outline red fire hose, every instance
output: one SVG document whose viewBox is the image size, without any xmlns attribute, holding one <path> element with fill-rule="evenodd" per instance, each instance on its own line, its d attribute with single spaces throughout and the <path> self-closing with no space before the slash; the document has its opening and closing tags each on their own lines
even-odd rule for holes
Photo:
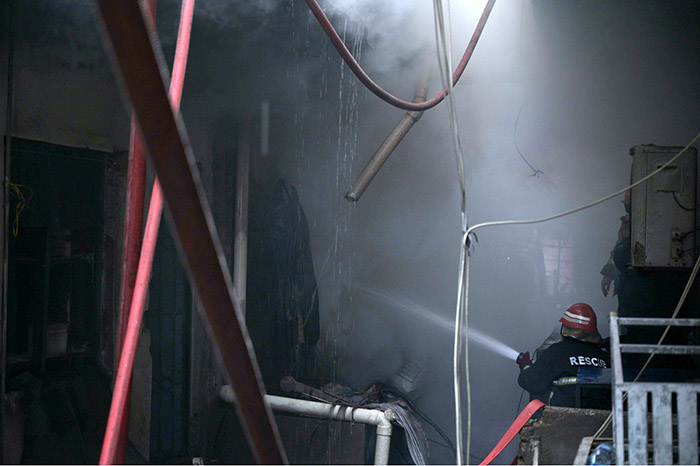
<svg viewBox="0 0 700 466">
<path fill-rule="evenodd" d="M 546 404 L 536 399 L 530 402 L 519 415 L 503 436 L 496 446 L 482 462 L 481 465 L 488 465 L 499 455 L 518 433 L 528 420 L 541 408 Z"/>
<path fill-rule="evenodd" d="M 122 347 L 126 333 L 129 312 L 133 296 L 142 242 L 143 218 L 145 191 L 145 171 L 146 165 L 144 145 L 135 115 L 132 115 L 130 133 L 129 161 L 127 183 L 126 210 L 124 231 L 123 262 L 121 281 L 118 321 L 118 330 L 114 363 L 114 368 L 118 367 Z M 125 459 L 126 446 L 128 439 L 128 429 L 130 401 L 130 389 L 126 402 L 125 415 L 122 419 L 122 426 L 117 449 L 116 463 L 123 463 Z M 155 22 L 156 8 L 156 0 L 148 0 L 148 11 L 151 20 Z"/>
<path fill-rule="evenodd" d="M 140 333 L 148 287 L 151 275 L 155 247 L 162 213 L 163 199 L 160 185 L 157 178 L 154 183 L 140 257 L 131 302 L 128 321 L 122 345 L 112 401 L 99 464 L 123 464 L 126 444 L 126 433 L 128 429 L 128 414 L 130 386 L 138 338 Z M 177 43 L 170 87 L 170 99 L 173 110 L 179 109 L 187 60 L 194 5 L 194 0 L 183 0 Z"/>
<path fill-rule="evenodd" d="M 335 30 L 316 0 L 306 0 L 307 4 L 328 37 L 345 62 L 360 81 L 372 92 L 387 103 L 407 111 L 425 111 L 439 104 L 446 97 L 447 89 L 443 89 L 438 95 L 427 101 L 421 103 L 417 103 L 401 100 L 383 89 L 370 78 L 353 56 Z M 496 0 L 488 0 L 469 43 L 458 66 L 453 74 L 453 85 L 457 83 L 464 71 L 472 55 Z"/>
</svg>

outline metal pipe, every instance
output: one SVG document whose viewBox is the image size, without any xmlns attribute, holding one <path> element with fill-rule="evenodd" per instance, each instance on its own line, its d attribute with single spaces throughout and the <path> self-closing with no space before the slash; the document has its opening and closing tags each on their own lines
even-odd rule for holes
<svg viewBox="0 0 700 466">
<path fill-rule="evenodd" d="M 164 198 L 170 207 L 173 228 L 179 241 L 180 250 L 201 305 L 197 307 L 203 314 L 209 332 L 233 389 L 241 402 L 237 411 L 256 460 L 261 463 L 281 464 L 286 460 L 271 412 L 263 400 L 263 390 L 258 368 L 223 252 L 190 146 L 184 125 L 178 113 L 174 113 L 165 90 L 163 71 L 165 67 L 161 49 L 152 25 L 145 20 L 139 5 L 135 0 L 116 2 L 109 0 L 95 0 L 103 22 L 116 66 L 131 102 L 161 185 Z"/>
<path fill-rule="evenodd" d="M 658 318 L 646 318 L 642 317 L 638 318 L 618 317 L 617 321 L 619 325 L 636 326 L 690 326 L 694 327 L 696 326 L 700 327 L 700 319 Z"/>
<path fill-rule="evenodd" d="M 235 233 L 233 278 L 235 289 L 239 299 L 240 309 L 244 316 L 246 312 L 247 261 L 248 243 L 248 220 L 249 198 L 250 147 L 250 130 L 246 125 L 241 131 L 239 142 L 237 157 L 236 182 Z"/>
<path fill-rule="evenodd" d="M 145 193 L 145 177 L 146 165 L 145 152 L 135 116 L 132 114 L 131 119 L 125 218 L 124 227 L 123 261 L 120 285 L 120 293 L 118 319 L 118 330 L 114 356 L 114 374 L 116 374 L 124 340 L 126 335 L 129 312 L 133 296 L 142 242 L 143 221 Z M 126 448 L 128 440 L 128 429 L 130 409 L 130 389 L 129 387 L 125 406 L 125 410 L 114 460 L 115 464 L 123 464 L 125 460 Z M 151 20 L 155 21 L 157 0 L 148 0 L 148 11 Z"/>
<path fill-rule="evenodd" d="M 136 349 L 141 329 L 146 298 L 151 275 L 154 254 L 162 211 L 162 195 L 158 179 L 155 180 L 151 197 L 144 239 L 145 243 L 142 250 L 140 240 L 142 223 L 145 182 L 145 161 L 143 144 L 136 122 L 136 118 L 132 115 L 132 153 L 142 159 L 137 161 L 139 173 L 134 175 L 143 179 L 134 179 L 134 185 L 129 185 L 129 192 L 133 194 L 134 204 L 130 206 L 138 213 L 130 212 L 126 213 L 140 218 L 126 218 L 135 224 L 128 232 L 132 237 L 126 239 L 132 246 L 132 250 L 125 251 L 122 288 L 122 302 L 120 312 L 120 340 L 119 363 L 115 371 L 117 375 L 115 381 L 114 394 L 99 464 L 124 464 L 128 434 L 131 385 Z M 194 5 L 194 0 L 183 0 L 181 16 L 170 90 L 170 98 L 174 111 L 179 108 L 184 80 Z M 133 254 L 139 254 L 133 283 L 128 283 L 132 278 Z M 155 1 L 149 3 L 151 18 L 155 20 Z M 124 307 L 129 306 L 128 320 Z M 135 205 L 140 197 L 140 206 Z"/>
<path fill-rule="evenodd" d="M 386 161 L 408 132 L 422 116 L 423 111 L 407 111 L 376 151 L 368 163 L 352 185 L 350 189 L 345 195 L 345 199 L 352 202 L 357 202 Z M 424 102 L 427 96 L 429 80 L 429 74 L 419 85 L 416 90 L 414 98 L 415 103 Z"/>
<path fill-rule="evenodd" d="M 341 401 L 337 398 L 324 392 L 314 387 L 306 385 L 297 381 L 291 376 L 284 376 L 280 382 L 280 388 L 287 392 L 295 392 L 310 398 L 320 401 L 330 403 L 337 403 Z"/>
<path fill-rule="evenodd" d="M 395 417 L 393 411 L 389 410 L 383 411 L 374 409 L 356 408 L 346 406 L 275 396 L 266 394 L 264 397 L 265 401 L 272 410 L 322 418 L 366 424 L 377 426 L 374 465 L 387 465 L 388 461 L 392 429 L 391 419 Z M 228 403 L 237 404 L 235 394 L 229 385 L 223 385 L 219 391 L 220 398 Z"/>
</svg>

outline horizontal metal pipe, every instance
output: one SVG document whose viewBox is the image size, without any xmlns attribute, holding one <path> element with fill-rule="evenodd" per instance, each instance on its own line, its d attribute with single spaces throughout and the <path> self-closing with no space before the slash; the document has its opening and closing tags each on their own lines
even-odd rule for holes
<svg viewBox="0 0 700 466">
<path fill-rule="evenodd" d="M 640 344 L 621 344 L 619 345 L 621 353 L 645 353 L 649 354 L 653 353 L 664 354 L 673 354 L 677 355 L 682 354 L 700 354 L 700 346 L 670 345 Z"/>
<path fill-rule="evenodd" d="M 674 326 L 700 326 L 700 319 L 682 319 L 660 318 L 618 318 L 617 320 L 620 325 L 637 326 L 665 326 L 669 325 Z"/>
<path fill-rule="evenodd" d="M 375 464 L 388 464 L 389 449 L 392 432 L 392 425 L 390 419 L 394 415 L 391 410 L 384 411 L 372 409 L 358 408 L 277 396 L 265 394 L 264 398 L 269 407 L 273 410 L 315 417 L 373 425 L 377 427 L 377 434 L 375 452 Z M 230 386 L 224 384 L 219 391 L 220 398 L 228 403 L 237 404 L 235 394 Z"/>
<path fill-rule="evenodd" d="M 363 170 L 352 185 L 350 189 L 345 196 L 348 201 L 357 202 L 382 167 L 404 137 L 421 117 L 423 112 L 419 111 L 407 111 L 401 119 L 381 144 Z M 428 77 L 418 87 L 414 98 L 414 102 L 424 102 L 426 98 L 428 89 Z"/>
</svg>

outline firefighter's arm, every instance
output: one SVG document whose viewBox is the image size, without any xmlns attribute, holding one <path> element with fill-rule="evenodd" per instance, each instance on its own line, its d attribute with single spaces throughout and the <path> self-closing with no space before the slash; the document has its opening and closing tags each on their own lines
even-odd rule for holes
<svg viewBox="0 0 700 466">
<path fill-rule="evenodd" d="M 523 367 L 518 378 L 518 384 L 530 393 L 541 393 L 548 389 L 554 379 L 551 372 L 552 366 L 551 356 L 548 351 L 543 351 L 540 355 L 535 363 L 530 364 Z"/>
</svg>

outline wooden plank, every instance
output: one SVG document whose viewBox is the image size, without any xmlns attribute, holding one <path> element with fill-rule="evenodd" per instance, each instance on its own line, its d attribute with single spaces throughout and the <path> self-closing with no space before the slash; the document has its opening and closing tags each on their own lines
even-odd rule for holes
<svg viewBox="0 0 700 466">
<path fill-rule="evenodd" d="M 677 393 L 678 435 L 679 453 L 679 464 L 686 464 L 691 465 L 698 464 L 698 422 L 697 418 L 698 414 L 697 409 L 697 392 L 690 390 L 679 390 Z"/>
<path fill-rule="evenodd" d="M 647 418 L 647 391 L 638 389 L 638 387 L 632 386 L 628 393 L 627 405 L 628 409 L 628 423 L 627 430 L 628 434 L 629 456 L 629 464 L 635 464 L 644 465 L 648 464 L 647 441 L 648 437 Z"/>
<path fill-rule="evenodd" d="M 673 460 L 672 449 L 673 438 L 672 437 L 672 425 L 671 392 L 662 383 L 652 391 L 653 436 L 654 464 L 672 464 Z"/>
</svg>

